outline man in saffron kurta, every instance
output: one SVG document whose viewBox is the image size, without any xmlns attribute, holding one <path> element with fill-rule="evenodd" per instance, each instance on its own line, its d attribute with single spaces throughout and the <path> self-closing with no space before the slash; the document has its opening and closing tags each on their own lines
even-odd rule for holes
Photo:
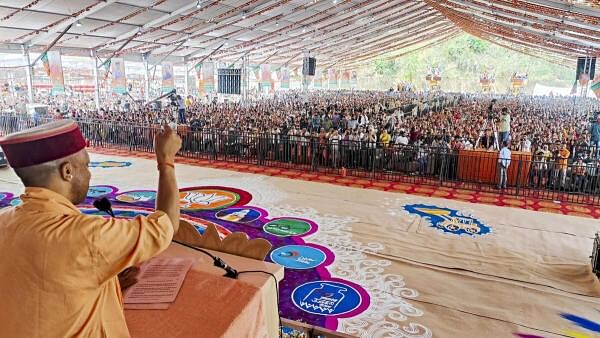
<svg viewBox="0 0 600 338">
<path fill-rule="evenodd" d="M 156 211 L 147 217 L 139 216 L 132 220 L 112 219 L 82 214 L 74 205 L 83 201 L 87 193 L 90 175 L 88 168 L 89 157 L 84 148 L 85 143 L 75 122 L 63 121 L 0 139 L 10 164 L 26 186 L 25 192 L 21 197 L 23 204 L 0 211 L 0 286 L 3 295 L 0 310 L 0 337 L 130 337 L 123 313 L 121 292 L 117 274 L 127 268 L 151 258 L 167 248 L 178 225 L 179 213 L 173 161 L 182 141 L 168 128 L 157 136 L 156 143 L 159 173 L 159 188 Z"/>
</svg>

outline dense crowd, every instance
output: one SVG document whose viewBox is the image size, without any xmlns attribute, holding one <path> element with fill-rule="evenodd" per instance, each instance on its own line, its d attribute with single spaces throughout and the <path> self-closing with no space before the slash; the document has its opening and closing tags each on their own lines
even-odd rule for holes
<svg viewBox="0 0 600 338">
<path fill-rule="evenodd" d="M 89 101 L 82 100 L 60 105 L 49 102 L 52 108 L 79 120 L 148 125 L 172 122 L 185 122 L 196 130 L 234 130 L 238 133 L 263 133 L 304 137 L 326 137 L 334 141 L 380 142 L 384 145 L 424 145 L 437 147 L 464 148 L 491 148 L 495 146 L 494 132 L 508 132 L 512 149 L 529 151 L 547 144 L 565 143 L 570 147 L 592 145 L 589 120 L 593 113 L 600 110 L 600 101 L 593 99 L 581 99 L 522 96 L 485 96 L 477 94 L 422 94 L 410 92 L 363 92 L 337 91 L 304 93 L 293 91 L 277 94 L 273 99 L 254 101 L 245 105 L 238 103 L 205 103 L 189 97 L 184 99 L 185 118 L 179 118 L 167 99 L 161 107 L 145 106 L 126 100 L 117 100 L 97 111 L 90 106 Z M 509 122 L 503 121 L 502 110 L 508 110 Z M 485 135 L 477 145 L 480 134 Z"/>
<path fill-rule="evenodd" d="M 339 148 L 355 149 L 372 148 L 381 149 L 408 148 L 415 149 L 409 160 L 422 169 L 428 157 L 435 153 L 454 153 L 462 149 L 478 149 L 499 150 L 503 141 L 509 141 L 509 147 L 514 151 L 531 152 L 538 164 L 532 171 L 534 184 L 556 184 L 553 175 L 565 180 L 566 173 L 560 171 L 563 162 L 573 166 L 582 166 L 587 174 L 599 166 L 597 154 L 600 142 L 600 124 L 593 123 L 600 108 L 600 101 L 594 99 L 554 97 L 512 96 L 494 96 L 477 94 L 353 91 L 288 91 L 276 93 L 274 97 L 244 103 L 221 103 L 198 100 L 192 97 L 165 99 L 159 104 L 144 105 L 124 97 L 103 103 L 100 111 L 96 110 L 92 100 L 83 96 L 60 100 L 50 96 L 38 98 L 38 102 L 48 104 L 55 117 L 68 117 L 87 122 L 94 121 L 107 125 L 149 126 L 170 123 L 186 124 L 191 131 L 217 132 L 235 137 L 269 135 L 270 143 L 296 142 L 310 145 L 311 142 L 330 149 L 326 158 L 320 159 L 326 153 L 322 151 L 318 159 L 336 167 L 348 156 L 338 152 Z M 395 169 L 399 166 L 398 159 L 385 152 L 380 156 L 382 169 Z M 295 151 L 287 150 L 279 159 L 296 161 Z M 4 108 L 18 105 L 2 101 Z M 547 173 L 559 170 L 558 174 Z"/>
</svg>

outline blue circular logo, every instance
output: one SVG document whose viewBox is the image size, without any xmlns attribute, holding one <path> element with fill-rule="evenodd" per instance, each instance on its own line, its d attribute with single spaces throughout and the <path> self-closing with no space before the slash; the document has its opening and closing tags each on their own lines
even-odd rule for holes
<svg viewBox="0 0 600 338">
<path fill-rule="evenodd" d="M 261 216 L 260 212 L 256 210 L 247 208 L 231 208 L 225 209 L 220 211 L 215 214 L 215 217 L 221 220 L 238 223 L 246 223 L 251 222 L 257 219 Z"/>
<path fill-rule="evenodd" d="M 131 192 L 126 192 L 116 196 L 116 200 L 127 203 L 135 203 L 148 202 L 156 199 L 156 192 L 152 191 L 129 191 Z"/>
<path fill-rule="evenodd" d="M 22 200 L 19 198 L 15 198 L 11 200 L 10 203 L 11 206 L 18 206 L 22 204 Z"/>
<path fill-rule="evenodd" d="M 87 197 L 94 198 L 96 198 L 104 196 L 112 193 L 115 191 L 113 187 L 107 186 L 92 186 L 91 188 L 90 186 L 87 195 Z"/>
<path fill-rule="evenodd" d="M 294 269 L 309 269 L 314 268 L 320 265 L 325 261 L 326 257 L 324 252 L 316 248 L 302 245 L 287 245 L 273 250 L 270 256 L 272 261 L 287 268 Z"/>
<path fill-rule="evenodd" d="M 313 314 L 329 316 L 334 316 L 344 314 L 352 311 L 359 307 L 362 301 L 360 293 L 354 288 L 344 283 L 329 281 L 316 281 L 303 284 L 297 287 L 292 293 L 292 300 L 295 306 L 306 312 Z"/>
</svg>

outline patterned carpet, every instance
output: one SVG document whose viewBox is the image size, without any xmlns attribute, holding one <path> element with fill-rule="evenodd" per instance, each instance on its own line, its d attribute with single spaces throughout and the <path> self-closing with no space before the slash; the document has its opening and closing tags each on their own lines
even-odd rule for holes
<svg viewBox="0 0 600 338">
<path fill-rule="evenodd" d="M 600 208 L 594 206 L 536 199 L 520 197 L 493 192 L 480 192 L 462 189 L 405 183 L 394 182 L 356 178 L 286 169 L 256 166 L 251 164 L 195 159 L 180 157 L 176 162 L 184 164 L 250 173 L 294 179 L 327 183 L 366 189 L 370 189 L 457 200 L 476 203 L 525 209 L 553 213 L 600 219 Z M 101 148 L 89 148 L 90 152 L 108 155 L 153 159 L 155 155 L 151 153 Z"/>
</svg>

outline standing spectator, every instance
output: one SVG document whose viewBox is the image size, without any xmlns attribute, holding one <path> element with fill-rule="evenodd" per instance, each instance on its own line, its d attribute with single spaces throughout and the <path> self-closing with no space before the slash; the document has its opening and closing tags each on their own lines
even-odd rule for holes
<svg viewBox="0 0 600 338">
<path fill-rule="evenodd" d="M 508 110 L 505 106 L 503 109 L 502 107 L 502 114 L 500 120 L 499 129 L 499 141 L 502 142 L 506 141 L 510 141 L 511 118 Z"/>
<path fill-rule="evenodd" d="M 508 147 L 508 141 L 503 141 L 501 146 L 503 146 L 499 153 L 498 165 L 500 174 L 498 189 L 507 189 L 507 171 L 511 163 L 511 152 Z"/>
<path fill-rule="evenodd" d="M 592 124 L 590 130 L 592 147 L 593 145 L 595 148 L 595 157 L 599 157 L 600 155 L 600 112 L 599 112 L 595 122 L 593 123 Z"/>
<path fill-rule="evenodd" d="M 561 149 L 558 151 L 557 158 L 556 176 L 557 180 L 555 183 L 560 185 L 560 187 L 564 187 L 566 182 L 567 171 L 568 165 L 568 159 L 571 154 L 567 147 L 566 143 L 563 143 Z"/>
<path fill-rule="evenodd" d="M 528 136 L 524 136 L 521 142 L 521 151 L 524 152 L 531 152 L 531 145 L 532 147 L 531 141 L 530 141 Z"/>
</svg>

